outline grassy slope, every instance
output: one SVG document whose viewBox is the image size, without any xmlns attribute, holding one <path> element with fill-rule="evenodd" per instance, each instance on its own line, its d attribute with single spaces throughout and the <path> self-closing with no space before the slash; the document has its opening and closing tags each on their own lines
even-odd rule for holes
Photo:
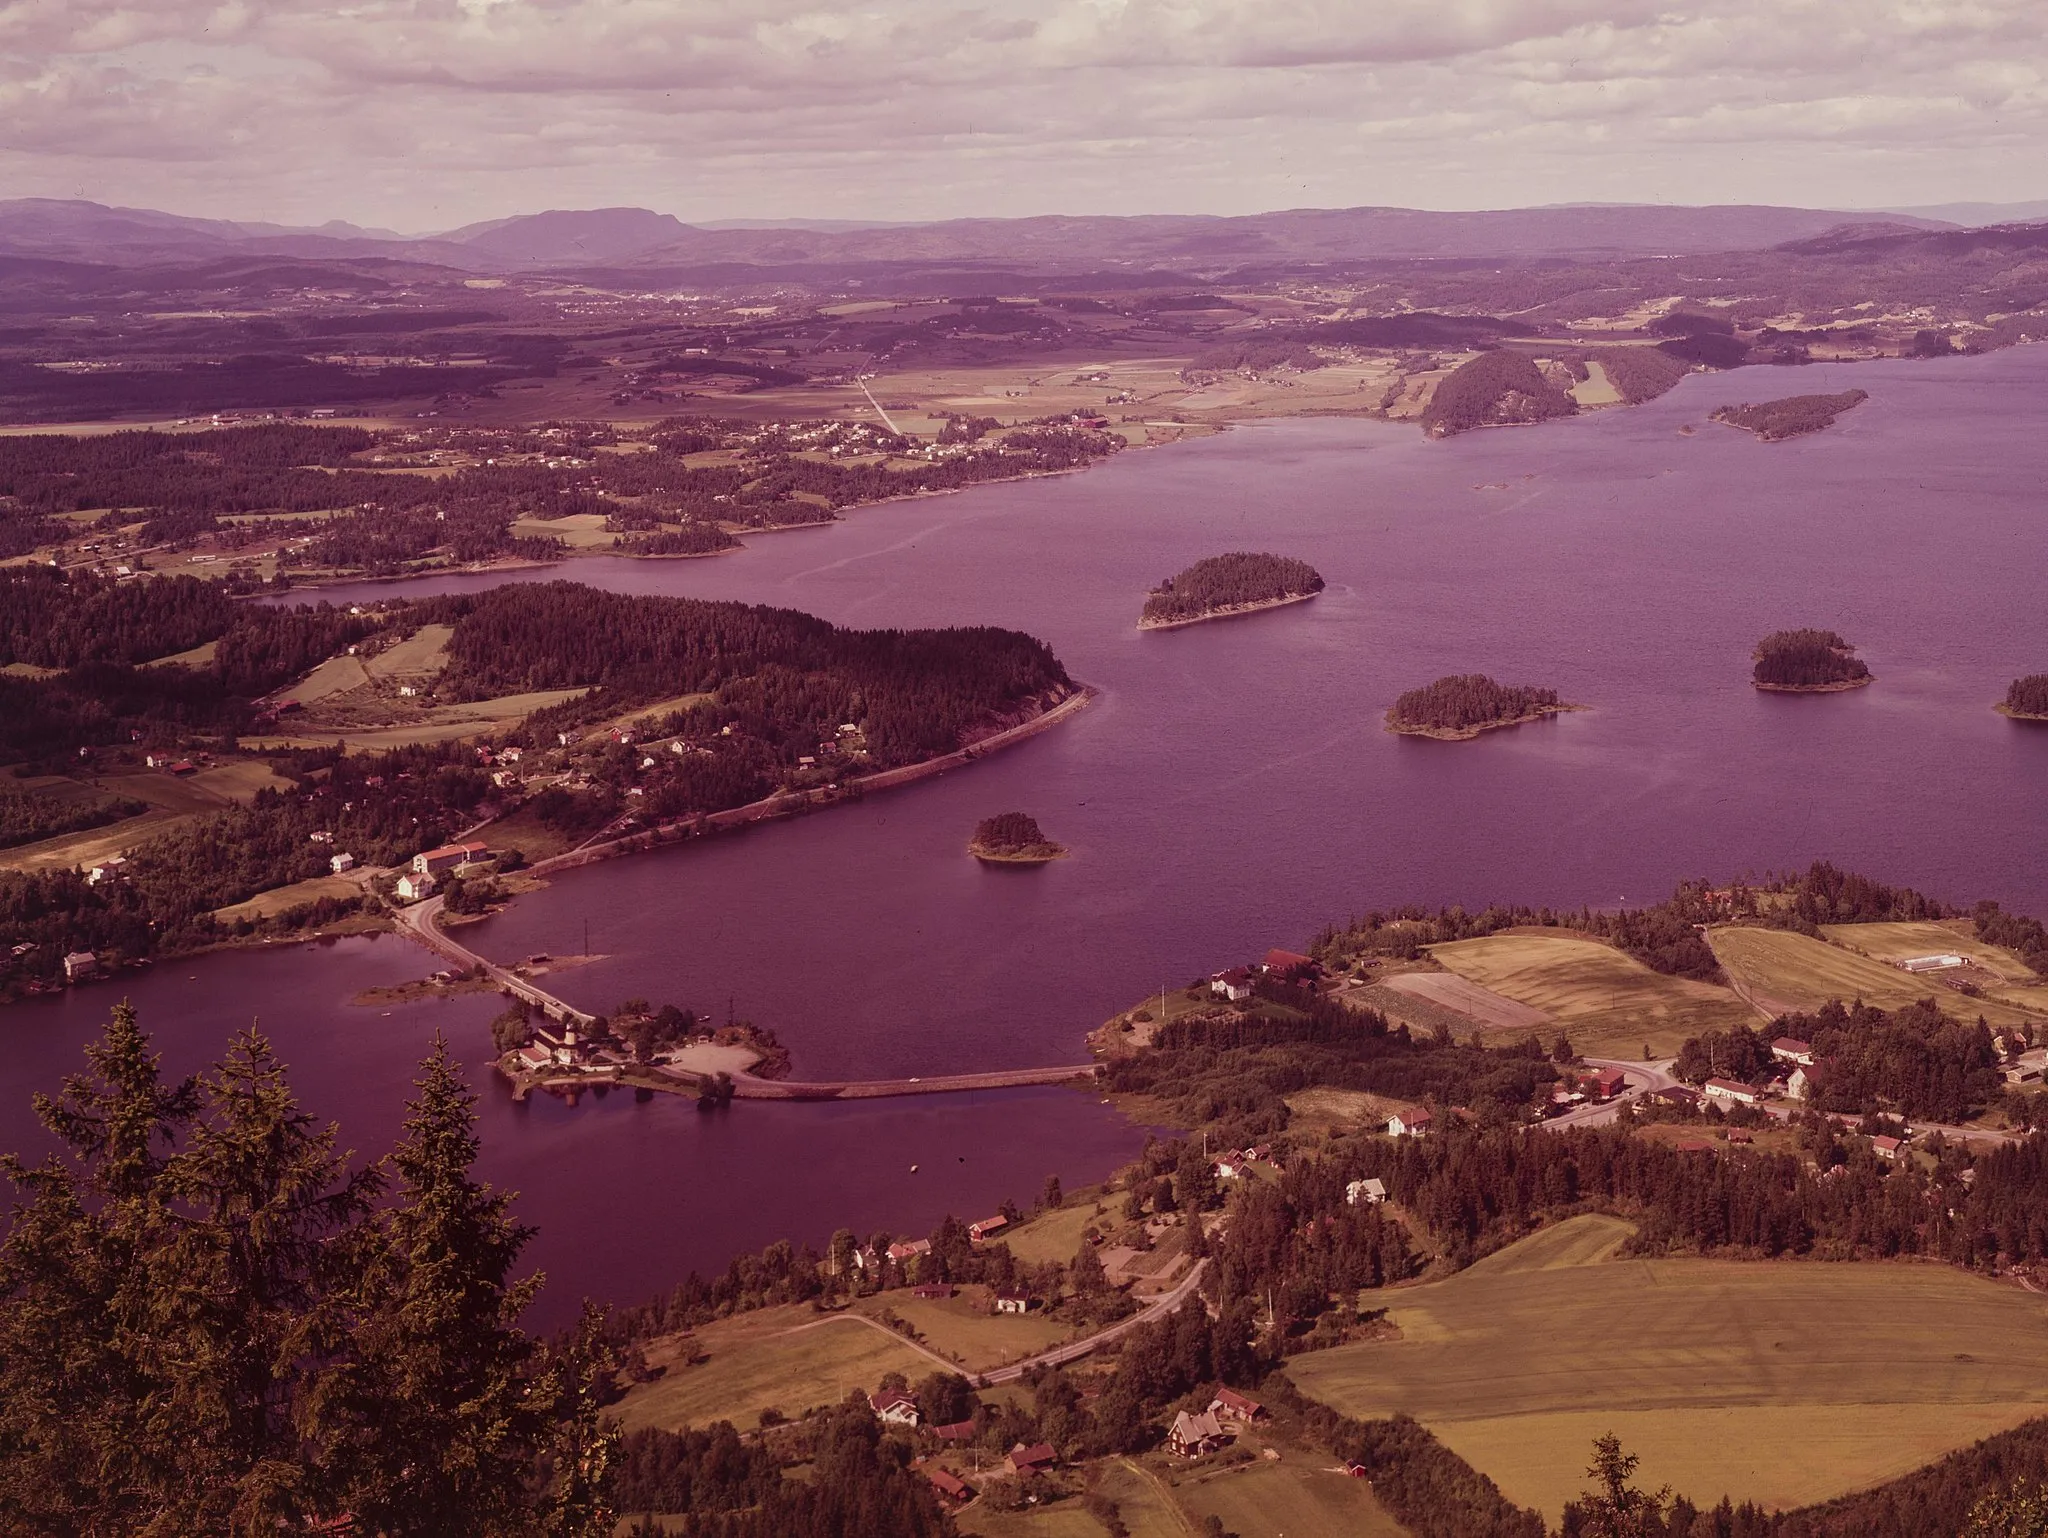
<svg viewBox="0 0 2048 1538">
<path fill-rule="evenodd" d="M 935 1370 L 930 1361 L 877 1329 L 840 1320 L 804 1329 L 816 1319 L 807 1308 L 769 1309 L 705 1327 L 695 1338 L 709 1359 L 694 1366 L 672 1363 L 662 1378 L 633 1388 L 616 1409 L 617 1420 L 628 1429 L 651 1425 L 673 1429 L 728 1420 L 745 1430 L 756 1424 L 762 1408 L 774 1406 L 793 1418 L 812 1406 L 836 1403 L 852 1388 L 872 1391 L 887 1372 L 898 1371 L 914 1382 Z M 650 1357 L 659 1363 L 665 1354 L 656 1352 Z"/>
<path fill-rule="evenodd" d="M 1707 938 L 1724 969 L 1763 997 L 1808 1010 L 1835 999 L 1894 1008 L 1930 997 L 1952 1018 L 1974 1021 L 1981 1013 L 1992 1025 L 2017 1024 L 2037 1016 L 1989 998 L 1971 998 L 1944 987 L 1937 978 L 1913 976 L 1870 957 L 1789 931 L 1729 927 L 1710 930 Z"/>
<path fill-rule="evenodd" d="M 1878 1483 L 2048 1408 L 2048 1310 L 2038 1298 L 1945 1267 L 1917 1265 L 1605 1260 L 1620 1233 L 1613 1219 L 1587 1218 L 1560 1225 L 1443 1282 L 1387 1294 L 1403 1338 L 1302 1356 L 1289 1369 L 1304 1391 L 1356 1416 L 1412 1412 L 1515 1499 L 1555 1514 L 1578 1489 L 1592 1439 L 1611 1428 L 1641 1457 L 1649 1484 L 1670 1483 L 1704 1505 L 1725 1493 L 1781 1507 L 1815 1501 Z"/>
<path fill-rule="evenodd" d="M 1565 935 L 1515 933 L 1433 946 L 1430 951 L 1442 965 L 1479 985 L 1545 1012 L 1566 1031 L 1575 1047 L 1589 1055 L 1639 1057 L 1644 1044 L 1673 1053 L 1686 1038 L 1708 1029 L 1755 1023 L 1757 1015 L 1724 987 L 1658 974 L 1612 946 Z"/>
<path fill-rule="evenodd" d="M 871 1316 L 888 1307 L 918 1331 L 919 1338 L 931 1349 L 962 1364 L 965 1369 L 977 1371 L 1004 1365 L 1069 1339 L 1073 1326 L 1047 1318 L 1042 1312 L 1023 1316 L 992 1314 L 988 1291 L 976 1286 L 949 1300 L 922 1300 L 911 1297 L 907 1290 L 895 1290 L 864 1301 L 857 1307 Z M 935 1370 L 928 1363 L 921 1372 Z"/>
</svg>

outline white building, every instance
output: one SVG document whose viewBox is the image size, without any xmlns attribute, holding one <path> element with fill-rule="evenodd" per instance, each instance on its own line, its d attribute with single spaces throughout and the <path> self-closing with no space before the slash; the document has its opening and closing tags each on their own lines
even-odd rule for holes
<svg viewBox="0 0 2048 1538">
<path fill-rule="evenodd" d="M 357 862 L 351 853 L 342 852 L 334 854 L 330 859 L 330 869 L 333 874 L 338 875 L 345 873 L 355 868 Z"/>
<path fill-rule="evenodd" d="M 1346 1188 L 1346 1199 L 1348 1205 L 1357 1205 L 1362 1202 L 1369 1205 L 1379 1204 L 1386 1199 L 1387 1191 L 1383 1180 L 1377 1177 L 1370 1177 L 1365 1179 L 1351 1181 Z"/>
<path fill-rule="evenodd" d="M 432 894 L 436 883 L 433 876 L 408 871 L 399 877 L 396 887 L 396 894 L 402 902 L 417 902 Z"/>
</svg>

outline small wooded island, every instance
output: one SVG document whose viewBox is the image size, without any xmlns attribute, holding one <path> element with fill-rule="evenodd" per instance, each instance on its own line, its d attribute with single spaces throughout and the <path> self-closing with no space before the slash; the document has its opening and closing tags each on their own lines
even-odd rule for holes
<svg viewBox="0 0 2048 1538">
<path fill-rule="evenodd" d="M 1065 848 L 1046 837 L 1033 817 L 1023 812 L 1008 812 L 984 820 L 978 824 L 967 848 L 975 858 L 986 863 L 1029 865 L 1043 864 L 1067 856 Z"/>
<path fill-rule="evenodd" d="M 1386 729 L 1400 734 L 1422 736 L 1445 740 L 1467 740 L 1487 731 L 1516 725 L 1587 707 L 1562 702 L 1554 690 L 1502 685 L 1483 674 L 1445 676 L 1426 686 L 1402 693 L 1385 717 Z"/>
<path fill-rule="evenodd" d="M 2039 722 L 2048 722 L 2048 674 L 2036 674 L 2016 679 L 2010 685 L 2005 699 L 1995 708 L 2002 714 L 2016 720 Z"/>
<path fill-rule="evenodd" d="M 1752 432 L 1760 441 L 1771 442 L 1823 430 L 1834 423 L 1839 416 L 1868 399 L 1867 392 L 1860 388 L 1836 394 L 1814 394 L 1789 397 L 1758 404 L 1745 403 L 1738 406 L 1722 406 L 1711 413 L 1711 420 Z"/>
<path fill-rule="evenodd" d="M 1764 638 L 1756 648 L 1752 682 L 1759 691 L 1805 693 L 1840 692 L 1868 685 L 1874 680 L 1866 664 L 1854 655 L 1854 647 L 1832 630 L 1799 629 L 1778 632 Z"/>
<path fill-rule="evenodd" d="M 1320 574 L 1305 562 L 1268 553 L 1237 552 L 1206 558 L 1164 581 L 1148 595 L 1139 624 L 1139 629 L 1165 629 L 1302 601 L 1321 591 L 1325 584 Z"/>
</svg>

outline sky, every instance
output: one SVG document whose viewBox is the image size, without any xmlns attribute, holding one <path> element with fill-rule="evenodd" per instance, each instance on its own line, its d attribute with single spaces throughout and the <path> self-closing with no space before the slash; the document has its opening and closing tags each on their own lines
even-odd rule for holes
<svg viewBox="0 0 2048 1538">
<path fill-rule="evenodd" d="M 1301 206 L 1505 207 L 1564 202 L 1763 202 L 1843 208 L 2048 198 L 2048 33 L 2041 0 L 1721 0 L 1684 8 L 1607 0 L 844 0 L 0 0 L 0 196 L 76 197 L 223 218 L 316 224 L 335 217 L 416 234 L 537 209 L 640 205 L 692 220 L 802 218 L 894 220 L 1057 213 L 1242 213 Z"/>
</svg>

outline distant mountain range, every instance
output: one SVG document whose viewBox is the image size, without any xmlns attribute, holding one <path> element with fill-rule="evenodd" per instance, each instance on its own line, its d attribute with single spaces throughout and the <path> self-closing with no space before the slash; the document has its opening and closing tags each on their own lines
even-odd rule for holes
<svg viewBox="0 0 2048 1538">
<path fill-rule="evenodd" d="M 263 257 L 423 263 L 482 274 L 599 268 L 658 276 L 662 270 L 909 263 L 1069 271 L 1134 265 L 1165 271 L 1386 260 L 1689 255 L 1759 249 L 1825 236 L 1947 229 L 1991 223 L 1998 205 L 1955 205 L 1939 210 L 1859 212 L 1762 206 L 1581 205 L 1471 212 L 1376 208 L 1290 210 L 1243 216 L 1048 216 L 895 224 L 848 221 L 726 221 L 698 226 L 642 208 L 553 210 L 478 223 L 423 238 L 336 222 L 312 228 L 215 220 L 69 200 L 0 200 L 0 256 L 127 267 Z M 2048 212 L 2048 204 L 2011 205 L 2015 218 Z"/>
</svg>

